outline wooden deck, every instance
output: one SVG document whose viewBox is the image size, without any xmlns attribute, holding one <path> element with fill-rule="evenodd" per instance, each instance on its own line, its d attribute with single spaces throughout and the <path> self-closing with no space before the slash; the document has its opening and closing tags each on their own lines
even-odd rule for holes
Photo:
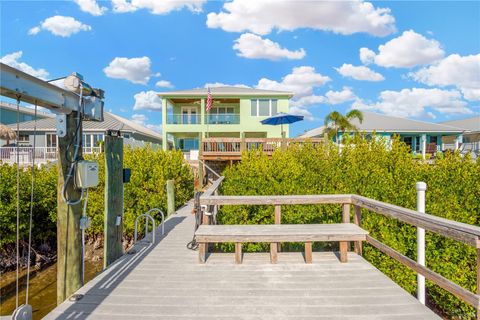
<svg viewBox="0 0 480 320">
<path fill-rule="evenodd" d="M 349 263 L 340 263 L 335 253 L 314 253 L 312 264 L 305 264 L 301 253 L 279 253 L 278 264 L 270 264 L 269 253 L 245 254 L 242 265 L 234 265 L 233 254 L 211 254 L 206 264 L 197 264 L 197 252 L 187 249 L 186 245 L 191 239 L 194 229 L 194 216 L 190 214 L 193 205 L 189 204 L 167 220 L 164 238 L 157 232 L 157 244 L 139 243 L 135 248 L 136 254 L 127 254 L 77 292 L 85 295 L 80 301 L 74 302 L 67 300 L 51 312 L 45 319 L 251 319 L 440 319 L 435 314 L 357 254 L 349 252 Z"/>
</svg>

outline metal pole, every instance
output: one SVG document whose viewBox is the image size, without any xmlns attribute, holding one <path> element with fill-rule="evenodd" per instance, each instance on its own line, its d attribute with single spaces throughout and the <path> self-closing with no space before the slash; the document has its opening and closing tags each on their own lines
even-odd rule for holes
<svg viewBox="0 0 480 320">
<path fill-rule="evenodd" d="M 417 227 L 417 261 L 420 265 L 425 266 L 425 229 Z M 417 198 L 417 211 L 421 213 L 425 213 L 425 193 L 427 186 L 425 182 L 416 182 Z M 425 277 L 417 273 L 417 297 L 420 302 L 425 306 Z"/>
</svg>

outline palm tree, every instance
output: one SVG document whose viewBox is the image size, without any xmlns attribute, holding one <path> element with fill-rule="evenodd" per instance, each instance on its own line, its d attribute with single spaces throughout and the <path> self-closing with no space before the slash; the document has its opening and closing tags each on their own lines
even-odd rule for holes
<svg viewBox="0 0 480 320">
<path fill-rule="evenodd" d="M 325 119 L 325 126 L 324 133 L 327 133 L 328 137 L 331 138 L 335 137 L 338 145 L 338 132 L 358 131 L 358 129 L 351 121 L 354 119 L 358 119 L 361 124 L 363 121 L 363 113 L 357 109 L 353 109 L 348 112 L 345 116 L 338 112 L 334 111 L 328 114 Z"/>
</svg>

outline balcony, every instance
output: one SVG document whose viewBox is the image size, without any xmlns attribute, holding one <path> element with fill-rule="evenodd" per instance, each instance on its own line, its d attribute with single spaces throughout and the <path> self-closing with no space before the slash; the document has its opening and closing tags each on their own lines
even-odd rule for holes
<svg viewBox="0 0 480 320">
<path fill-rule="evenodd" d="M 192 125 L 201 124 L 201 118 L 199 114 L 195 114 L 192 113 L 188 114 L 168 114 L 167 117 L 167 124 L 182 125 Z"/>
</svg>

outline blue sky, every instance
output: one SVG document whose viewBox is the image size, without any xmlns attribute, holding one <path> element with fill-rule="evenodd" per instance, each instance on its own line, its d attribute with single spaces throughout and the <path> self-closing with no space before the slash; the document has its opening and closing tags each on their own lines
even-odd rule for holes
<svg viewBox="0 0 480 320">
<path fill-rule="evenodd" d="M 4 62 L 46 79 L 61 77 L 75 71 L 81 73 L 90 84 L 106 91 L 106 109 L 123 116 L 157 129 L 161 121 L 160 102 L 153 92 L 177 89 L 188 89 L 212 84 L 243 85 L 252 87 L 293 91 L 295 95 L 291 103 L 291 112 L 305 115 L 306 120 L 291 126 L 292 136 L 322 124 L 326 114 L 334 109 L 343 112 L 353 108 L 430 121 L 442 121 L 479 115 L 480 107 L 480 1 L 398 1 L 378 2 L 344 1 L 331 2 L 309 1 L 236 0 L 232 2 L 125 0 L 104 1 L 78 0 L 74 1 L 1 1 L 1 18 L 0 57 Z"/>
</svg>

